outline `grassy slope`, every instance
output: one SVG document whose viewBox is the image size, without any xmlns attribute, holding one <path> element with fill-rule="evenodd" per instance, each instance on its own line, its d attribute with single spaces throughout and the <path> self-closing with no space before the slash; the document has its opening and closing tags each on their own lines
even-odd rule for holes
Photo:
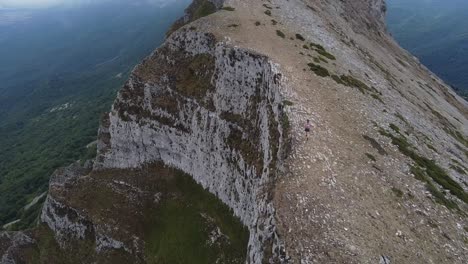
<svg viewBox="0 0 468 264">
<path fill-rule="evenodd" d="M 164 201 L 160 207 L 153 213 L 153 220 L 147 240 L 146 254 L 148 258 L 148 263 L 214 263 L 218 259 L 223 263 L 241 263 L 245 261 L 247 245 L 249 234 L 247 230 L 238 219 L 232 216 L 232 211 L 218 199 L 193 181 L 189 176 L 179 173 L 175 178 L 169 189 L 178 194 L 176 198 Z M 221 232 L 229 238 L 227 240 L 223 239 L 213 245 L 209 245 L 209 232 L 218 226 Z"/>
<path fill-rule="evenodd" d="M 233 214 L 231 210 L 214 195 L 205 190 L 188 175 L 160 164 L 154 164 L 141 171 L 110 170 L 96 173 L 67 190 L 67 201 L 73 206 L 84 210 L 93 223 L 101 223 L 119 226 L 112 236 L 117 239 L 133 243 L 129 234 L 134 234 L 145 241 L 142 258 L 148 264 L 181 263 L 245 263 L 249 233 L 247 229 Z M 136 255 L 131 255 L 122 250 L 106 251 L 96 254 L 95 249 L 94 233 L 84 240 L 71 241 L 68 248 L 60 249 L 47 226 L 41 225 L 34 231 L 38 242 L 36 246 L 24 251 L 27 258 L 32 259 L 37 263 L 59 264 L 92 263 L 134 263 Z M 116 186 L 108 183 L 116 181 L 124 181 L 142 190 L 144 195 L 132 200 L 133 191 L 115 191 Z M 212 232 L 218 229 L 223 235 L 211 243 Z M 154 194 L 159 194 L 158 202 L 154 202 Z"/>
</svg>

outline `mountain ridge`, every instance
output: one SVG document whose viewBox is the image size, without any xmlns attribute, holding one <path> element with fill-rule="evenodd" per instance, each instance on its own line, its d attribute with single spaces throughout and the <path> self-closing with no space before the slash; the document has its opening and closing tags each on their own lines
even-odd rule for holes
<svg viewBox="0 0 468 264">
<path fill-rule="evenodd" d="M 95 252 L 90 258 L 100 263 L 116 262 L 155 263 L 145 252 L 149 243 L 138 228 L 146 225 L 125 224 L 146 216 L 145 208 L 157 208 L 166 198 L 164 191 L 153 189 L 163 180 L 172 179 L 165 166 L 184 172 L 230 207 L 249 231 L 249 237 L 245 263 L 400 263 L 462 263 L 466 256 L 466 199 L 467 123 L 467 103 L 396 44 L 382 29 L 383 1 L 265 1 L 251 2 L 227 0 L 219 12 L 212 13 L 215 3 L 199 0 L 190 8 L 199 14 L 195 20 L 172 33 L 163 45 L 137 67 L 115 101 L 111 113 L 104 118 L 99 132 L 98 155 L 94 163 L 58 171 L 51 181 L 51 188 L 42 215 L 39 230 L 46 231 L 59 245 L 57 252 Z M 2 261 L 28 258 L 17 250 L 23 246 L 41 256 L 41 249 L 34 251 L 35 236 L 27 233 L 3 233 L 0 248 Z M 309 118 L 313 123 L 313 132 L 306 141 L 302 125 Z M 104 195 L 91 191 L 90 198 L 83 195 L 92 190 L 90 186 L 100 186 Z M 355 12 L 360 8 L 367 11 L 365 17 Z M 236 258 L 231 263 L 243 263 Z"/>
</svg>

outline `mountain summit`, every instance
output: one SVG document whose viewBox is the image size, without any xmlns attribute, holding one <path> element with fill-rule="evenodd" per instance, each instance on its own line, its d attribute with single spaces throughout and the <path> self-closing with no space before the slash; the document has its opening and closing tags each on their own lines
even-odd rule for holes
<svg viewBox="0 0 468 264">
<path fill-rule="evenodd" d="M 99 132 L 97 157 L 94 161 L 79 162 L 55 172 L 51 179 L 49 192 L 37 228 L 22 232 L 5 232 L 0 235 L 1 263 L 463 263 L 467 260 L 468 223 L 466 214 L 468 207 L 468 104 L 395 42 L 386 32 L 384 21 L 386 7 L 383 0 L 323 1 L 291 0 L 251 1 L 229 0 L 195 0 L 185 15 L 172 27 L 164 44 L 135 68 L 127 83 L 120 91 L 110 112 L 103 118 Z M 308 119 L 312 125 L 308 138 L 303 128 Z"/>
</svg>

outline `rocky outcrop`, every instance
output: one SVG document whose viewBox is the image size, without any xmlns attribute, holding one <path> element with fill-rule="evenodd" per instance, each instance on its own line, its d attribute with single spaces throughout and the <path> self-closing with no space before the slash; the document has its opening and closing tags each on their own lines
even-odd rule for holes
<svg viewBox="0 0 468 264">
<path fill-rule="evenodd" d="M 29 261 L 28 257 L 25 253 L 25 249 L 31 247 L 35 242 L 34 238 L 33 238 L 28 234 L 24 232 L 2 232 L 0 235 L 0 263 L 5 264 L 27 263 Z"/>
<path fill-rule="evenodd" d="M 271 192 L 277 173 L 281 170 L 287 124 L 281 93 L 284 82 L 282 75 L 277 66 L 267 58 L 248 50 L 237 48 L 216 40 L 213 35 L 187 29 L 182 29 L 171 36 L 163 46 L 136 68 L 129 81 L 120 92 L 108 119 L 100 130 L 99 153 L 95 166 L 95 170 L 140 168 L 144 165 L 159 161 L 190 174 L 196 181 L 216 195 L 231 208 L 250 230 L 249 257 L 251 263 L 261 263 L 266 251 L 274 260 L 286 256 L 275 230 L 274 209 L 271 204 Z"/>
</svg>

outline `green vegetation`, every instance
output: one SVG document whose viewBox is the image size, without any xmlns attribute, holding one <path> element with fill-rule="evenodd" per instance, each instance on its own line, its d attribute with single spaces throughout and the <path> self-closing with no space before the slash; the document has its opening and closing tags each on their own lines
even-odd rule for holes
<svg viewBox="0 0 468 264">
<path fill-rule="evenodd" d="M 318 53 L 323 56 L 331 60 L 336 60 L 336 57 L 333 55 L 324 50 L 320 49 L 316 49 L 317 53 Z"/>
<path fill-rule="evenodd" d="M 283 105 L 288 106 L 292 106 L 295 104 L 293 102 L 286 100 L 284 100 L 283 103 Z"/>
<path fill-rule="evenodd" d="M 316 57 L 321 61 L 325 63 L 328 63 L 328 61 L 324 58 L 321 56 Z"/>
<path fill-rule="evenodd" d="M 408 124 L 409 124 L 407 120 L 405 120 L 407 119 L 403 117 L 400 113 L 396 113 L 395 116 L 405 123 Z"/>
<path fill-rule="evenodd" d="M 371 94 L 371 97 L 377 100 L 381 103 L 384 104 L 383 100 L 381 98 L 378 94 Z M 384 113 L 386 111 L 384 108 Z"/>
<path fill-rule="evenodd" d="M 305 39 L 302 35 L 297 33 L 295 36 L 296 38 L 297 39 L 301 41 L 305 41 Z"/>
<path fill-rule="evenodd" d="M 364 139 L 368 141 L 372 146 L 372 147 L 376 149 L 380 155 L 387 155 L 387 153 L 383 147 L 373 138 L 370 138 L 372 137 L 366 135 L 362 135 Z"/>
<path fill-rule="evenodd" d="M 273 15 L 272 14 L 270 10 L 266 10 L 264 13 L 269 16 Z"/>
<path fill-rule="evenodd" d="M 188 175 L 178 170 L 167 167 L 160 163 L 148 165 L 143 171 L 129 170 L 109 170 L 97 172 L 90 181 L 83 181 L 67 194 L 68 201 L 78 207 L 86 207 L 89 216 L 100 221 L 113 223 L 123 228 L 119 230 L 113 230 L 125 243 L 131 243 L 131 239 L 124 239 L 128 231 L 142 239 L 145 247 L 139 247 L 143 254 L 143 263 L 217 263 L 225 263 L 240 264 L 245 263 L 249 236 L 248 230 L 237 217 L 233 216 L 233 211 L 214 195 L 197 183 Z M 27 254 L 26 263 L 60 263 L 67 264 L 90 263 L 135 263 L 135 256 L 123 250 L 114 250 L 108 254 L 104 253 L 96 254 L 94 233 L 88 234 L 85 239 L 69 240 L 69 247 L 62 248 L 56 243 L 52 231 L 44 224 L 32 231 L 38 238 L 36 247 L 21 250 Z M 115 180 L 129 181 L 145 191 L 137 200 L 128 200 L 128 193 L 116 191 L 109 183 Z"/>
<path fill-rule="evenodd" d="M 411 172 L 415 177 L 417 179 L 421 181 L 426 183 L 426 187 L 429 192 L 431 193 L 434 198 L 434 200 L 438 203 L 443 205 L 450 209 L 455 209 L 459 210 L 459 209 L 458 205 L 454 202 L 446 198 L 444 194 L 436 187 L 424 171 L 424 170 L 419 167 L 415 166 L 414 166 L 412 167 L 411 168 Z"/>
<path fill-rule="evenodd" d="M 340 78 L 343 84 L 346 86 L 358 88 L 361 93 L 365 94 L 367 90 L 368 91 L 372 91 L 371 88 L 361 81 L 351 76 L 347 75 L 342 75 Z"/>
<path fill-rule="evenodd" d="M 373 155 L 369 153 L 365 153 L 365 154 L 370 160 L 375 162 L 376 160 L 375 156 L 373 156 Z"/>
<path fill-rule="evenodd" d="M 285 34 L 281 31 L 280 30 L 276 30 L 277 37 L 278 36 L 282 38 L 285 38 Z"/>
<path fill-rule="evenodd" d="M 363 82 L 351 76 L 347 75 L 341 75 L 341 77 L 340 77 L 336 75 L 331 75 L 331 77 L 336 83 L 341 84 L 345 86 L 357 88 L 363 94 L 370 94 L 372 98 L 373 98 L 377 100 L 382 103 L 384 103 L 380 96 L 383 95 L 374 87 L 370 87 Z"/>
<path fill-rule="evenodd" d="M 332 76 L 331 74 L 331 77 L 335 82 L 339 84 L 346 85 L 338 75 L 333 74 Z"/>
<path fill-rule="evenodd" d="M 150 8 L 144 4 L 137 6 L 124 1 L 111 5 L 97 5 L 92 10 L 85 8 L 73 9 L 74 15 L 65 18 L 59 9 L 39 11 L 49 15 L 36 15 L 32 9 L 31 18 L 23 23 L 1 29 L 5 38 L 0 46 L 0 117 L 0 192 L 0 226 L 17 219 L 23 219 L 12 229 L 25 228 L 32 226 L 37 218 L 43 200 L 28 210 L 21 209 L 35 197 L 47 190 L 50 175 L 59 167 L 66 166 L 79 159 L 83 160 L 95 156 L 95 148 L 85 147 L 91 142 L 96 140 L 100 117 L 109 110 L 118 90 L 122 87 L 133 67 L 152 51 L 163 41 L 166 31 L 174 20 L 181 16 L 187 3 L 177 2 L 161 9 Z M 65 22 L 73 26 L 70 28 L 60 26 Z M 98 17 L 91 12 L 100 12 Z"/>
<path fill-rule="evenodd" d="M 399 189 L 395 187 L 392 187 L 391 189 L 392 191 L 397 197 L 402 198 L 404 193 Z"/>
<path fill-rule="evenodd" d="M 272 24 L 272 25 L 276 25 L 279 23 L 275 20 L 273 19 L 271 20 Z"/>
<path fill-rule="evenodd" d="M 440 122 L 445 126 L 443 128 L 445 132 L 446 132 L 460 143 L 466 147 L 468 148 L 468 138 L 467 138 L 444 116 L 439 112 L 432 108 L 429 104 L 425 103 L 426 107 L 430 110 L 433 115 L 438 118 Z"/>
<path fill-rule="evenodd" d="M 450 167 L 455 171 L 460 174 L 462 174 L 467 175 L 466 171 L 460 166 L 452 164 L 450 164 Z"/>
<path fill-rule="evenodd" d="M 433 151 L 437 153 L 438 153 L 437 149 L 435 149 L 435 147 L 430 144 L 426 144 L 427 147 Z"/>
<path fill-rule="evenodd" d="M 396 132 L 396 133 L 400 133 L 400 128 L 396 125 L 392 123 L 391 125 L 390 123 L 390 128 Z"/>
<path fill-rule="evenodd" d="M 312 63 L 308 63 L 309 69 L 312 71 L 317 75 L 322 77 L 326 77 L 330 76 L 330 75 L 329 71 L 325 68 L 319 65 Z"/>
<path fill-rule="evenodd" d="M 179 194 L 174 198 L 165 200 L 153 214 L 155 219 L 145 240 L 147 244 L 145 251 L 148 263 L 214 263 L 219 260 L 223 263 L 244 263 L 245 261 L 249 232 L 238 219 L 232 216 L 233 212 L 215 196 L 205 190 L 188 176 L 181 173 L 176 173 L 175 182 L 167 187 L 176 189 L 170 192 Z M 225 237 L 219 237 L 217 243 L 209 244 L 211 232 L 218 227 Z"/>
<path fill-rule="evenodd" d="M 227 139 L 227 144 L 231 149 L 239 151 L 246 163 L 251 166 L 255 167 L 257 172 L 262 172 L 264 163 L 263 165 L 262 153 L 258 150 L 257 146 L 258 142 L 257 138 L 253 137 L 257 129 L 253 129 L 248 132 L 252 134 L 252 137 L 245 135 L 241 130 L 237 129 L 232 129 Z M 242 122 L 243 120 L 239 121 Z"/>
<path fill-rule="evenodd" d="M 305 49 L 309 49 L 309 47 L 308 46 L 304 44 L 303 47 Z"/>
<path fill-rule="evenodd" d="M 322 45 L 314 43 L 310 43 L 310 45 L 311 47 L 316 49 L 325 51 L 325 49 Z"/>
<path fill-rule="evenodd" d="M 313 58 L 313 59 L 315 63 L 320 63 L 321 61 L 316 57 Z"/>
<path fill-rule="evenodd" d="M 455 139 L 466 147 L 468 148 L 468 138 L 465 137 L 460 131 L 456 130 L 457 129 L 453 127 L 449 128 L 447 126 L 443 129 L 448 133 Z"/>
<path fill-rule="evenodd" d="M 182 62 L 187 66 L 177 72 L 176 89 L 183 94 L 195 98 L 200 99 L 204 97 L 206 93 L 213 90 L 214 88 L 210 81 L 215 69 L 214 68 L 214 59 L 211 55 L 203 54 L 198 54 Z M 167 100 L 171 100 L 168 97 Z M 176 103 L 171 105 L 177 105 Z"/>
<path fill-rule="evenodd" d="M 260 26 L 261 24 L 261 22 L 257 21 L 255 23 L 256 26 Z"/>
<path fill-rule="evenodd" d="M 189 15 L 187 20 L 185 19 L 180 19 L 175 22 L 166 33 L 166 36 L 169 36 L 174 32 L 185 25 L 200 18 L 207 16 L 216 12 L 217 10 L 215 5 L 211 2 L 207 0 L 196 0 L 198 1 L 193 1 L 191 5 L 186 10 Z"/>
<path fill-rule="evenodd" d="M 211 2 L 207 0 L 203 0 L 199 5 L 198 4 L 192 14 L 192 18 L 191 20 L 193 21 L 203 17 L 207 16 L 216 12 L 216 6 Z"/>
<path fill-rule="evenodd" d="M 226 6 L 222 8 L 222 10 L 229 11 L 235 11 L 235 8 L 228 6 Z"/>
<path fill-rule="evenodd" d="M 438 189 L 427 179 L 431 179 L 442 187 L 450 191 L 450 193 L 466 203 L 468 203 L 468 195 L 461 186 L 448 175 L 445 170 L 436 164 L 435 161 L 423 157 L 416 153 L 412 146 L 403 135 L 395 136 L 382 129 L 379 132 L 383 135 L 388 137 L 392 139 L 392 144 L 396 145 L 403 154 L 409 157 L 414 161 L 416 165 L 414 170 L 418 173 L 417 174 L 413 172 L 413 174 L 417 175 L 417 179 L 422 180 L 426 182 L 429 190 L 435 193 Z M 438 196 L 433 195 L 440 201 L 442 201 L 439 194 L 437 194 Z M 453 206 L 449 204 L 448 208 L 453 208 Z"/>
<path fill-rule="evenodd" d="M 310 43 L 310 47 L 315 49 L 316 52 L 324 57 L 325 57 L 331 60 L 336 60 L 336 57 L 325 50 L 325 48 L 321 45 L 314 43 Z"/>
</svg>

